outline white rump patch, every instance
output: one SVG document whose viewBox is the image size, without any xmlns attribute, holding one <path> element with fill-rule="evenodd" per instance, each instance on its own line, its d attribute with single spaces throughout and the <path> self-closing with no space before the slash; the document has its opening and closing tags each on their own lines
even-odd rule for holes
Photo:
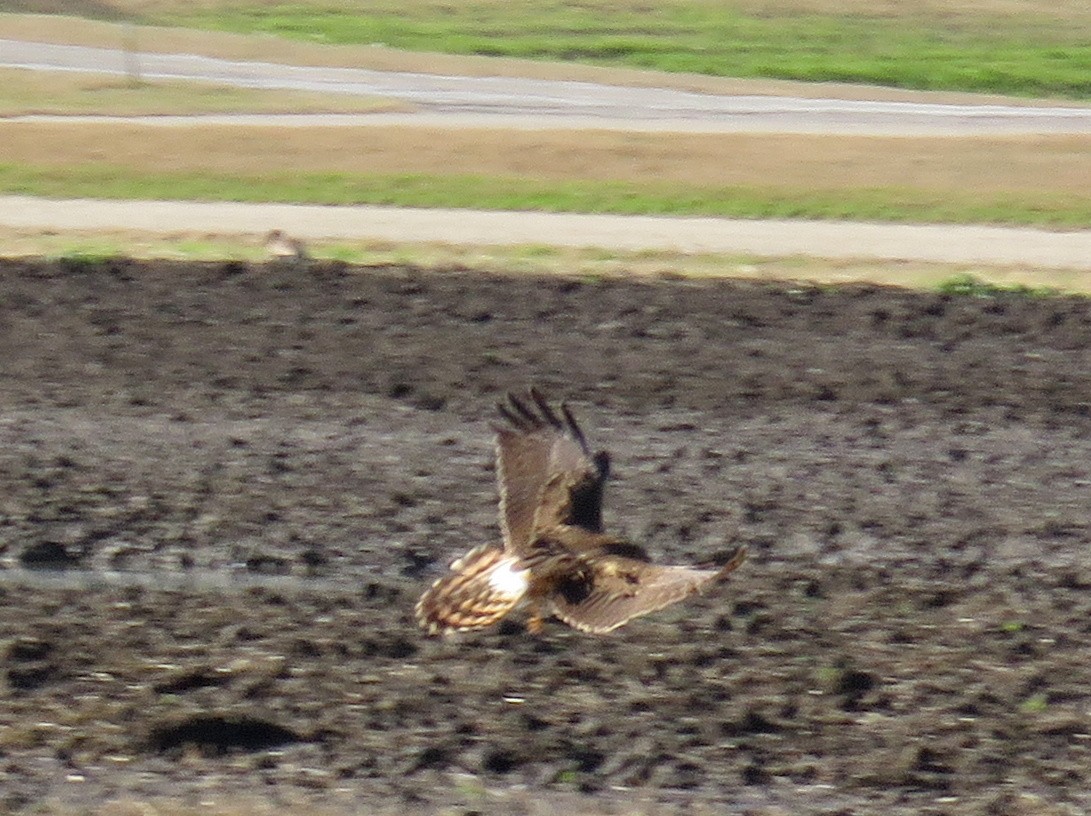
<svg viewBox="0 0 1091 816">
<path fill-rule="evenodd" d="M 527 591 L 529 584 L 529 571 L 525 569 L 516 569 L 516 559 L 508 559 L 499 563 L 489 574 L 488 580 L 490 586 L 497 594 L 508 597 L 522 597 Z"/>
</svg>

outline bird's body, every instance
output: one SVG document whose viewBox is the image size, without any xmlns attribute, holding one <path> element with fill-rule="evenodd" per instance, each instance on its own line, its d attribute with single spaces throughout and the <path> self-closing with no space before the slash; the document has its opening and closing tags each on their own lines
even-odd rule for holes
<svg viewBox="0 0 1091 816">
<path fill-rule="evenodd" d="M 276 229 L 267 234 L 264 245 L 270 256 L 275 261 L 300 262 L 308 260 L 309 256 L 305 245 L 299 240 L 289 236 L 281 230 Z"/>
<path fill-rule="evenodd" d="M 565 404 L 558 417 L 539 392 L 532 389 L 527 397 L 509 396 L 508 403 L 498 406 L 505 423 L 497 426 L 497 471 L 503 539 L 500 544 L 477 547 L 452 564 L 451 569 L 424 593 L 415 608 L 419 624 L 431 633 L 472 630 L 491 626 L 524 602 L 530 607 L 529 630 L 538 632 L 546 615 L 554 615 L 578 630 L 605 634 L 636 617 L 672 604 L 726 578 L 745 559 L 745 548 L 737 548 L 726 564 L 711 569 L 653 564 L 641 547 L 605 533 L 601 513 L 603 488 L 609 472 L 609 457 L 604 451 L 593 455 L 582 432 Z"/>
</svg>

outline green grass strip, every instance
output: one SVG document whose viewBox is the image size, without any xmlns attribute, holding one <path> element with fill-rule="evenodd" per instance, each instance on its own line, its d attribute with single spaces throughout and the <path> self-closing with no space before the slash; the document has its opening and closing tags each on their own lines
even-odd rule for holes
<svg viewBox="0 0 1091 816">
<path fill-rule="evenodd" d="M 1091 99 L 1091 11 L 1052 16 L 1048 9 L 1037 13 L 943 13 L 910 8 L 891 14 L 861 12 L 853 7 L 842 12 L 798 13 L 774 6 L 766 13 L 747 13 L 728 4 L 701 0 L 663 0 L 651 6 L 632 0 L 586 0 L 582 3 L 469 0 L 455 4 L 425 0 L 409 3 L 378 0 L 369 4 L 243 3 L 204 5 L 143 19 L 147 22 L 247 33 L 265 33 L 316 42 L 355 44 L 379 44 L 412 50 L 578 62 L 726 76 L 865 83 L 916 89 L 976 91 L 1018 95 Z"/>
<path fill-rule="evenodd" d="M 908 222 L 1020 224 L 1086 228 L 1091 226 L 1091 197 L 1057 193 L 997 195 L 890 188 L 821 190 L 742 186 L 709 188 L 671 184 L 655 184 L 614 181 L 559 181 L 455 175 L 359 175 L 340 173 L 293 173 L 227 177 L 196 173 L 147 174 L 122 167 L 99 165 L 51 168 L 0 163 L 0 189 L 1 193 L 57 197 L 307 203 L 331 205 L 360 204 L 502 210 L 760 218 L 805 218 Z"/>
<path fill-rule="evenodd" d="M 963 273 L 941 281 L 936 287 L 940 293 L 981 298 L 992 298 L 1012 296 L 1036 298 L 1056 297 L 1064 293 L 1054 286 L 1034 286 L 1023 284 L 998 284 L 987 281 L 968 273 Z"/>
</svg>

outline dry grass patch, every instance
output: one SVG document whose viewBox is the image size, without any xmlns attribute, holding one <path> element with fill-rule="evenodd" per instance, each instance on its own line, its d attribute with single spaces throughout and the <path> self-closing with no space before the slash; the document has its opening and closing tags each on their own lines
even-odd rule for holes
<svg viewBox="0 0 1091 816">
<path fill-rule="evenodd" d="M 347 113 L 407 111 L 410 105 L 382 98 L 305 92 L 259 90 L 184 81 L 142 80 L 134 83 L 121 76 L 105 74 L 65 73 L 41 72 L 23 69 L 0 69 L 0 117 L 31 114 L 172 115 L 222 113 Z"/>
<path fill-rule="evenodd" d="M 218 126 L 162 128 L 134 125 L 0 122 L 0 141 L 5 144 L 5 162 L 53 168 L 111 164 L 142 172 L 194 172 L 242 176 L 288 169 L 300 173 L 459 175 L 559 181 L 622 181 L 713 188 L 734 186 L 826 191 L 889 188 L 963 197 L 973 194 L 1083 196 L 1091 186 L 1091 136 L 1046 136 L 934 138 L 735 134 L 674 134 L 564 131 L 450 130 L 438 128 L 382 127 L 298 129 Z"/>
</svg>

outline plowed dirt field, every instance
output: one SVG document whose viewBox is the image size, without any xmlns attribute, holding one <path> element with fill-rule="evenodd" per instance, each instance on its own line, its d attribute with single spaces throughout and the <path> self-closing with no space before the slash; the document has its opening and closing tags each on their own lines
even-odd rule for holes
<svg viewBox="0 0 1091 816">
<path fill-rule="evenodd" d="M 1032 814 L 1091 812 L 1091 299 L 971 298 L 870 287 L 494 276 L 467 270 L 15 260 L 0 263 L 0 811 L 108 812 L 461 813 Z M 717 591 L 595 639 L 553 622 L 536 638 L 515 623 L 450 640 L 424 637 L 411 620 L 415 597 L 461 551 L 497 537 L 490 422 L 502 393 L 532 384 L 571 403 L 594 445 L 613 451 L 616 477 L 607 494 L 607 523 L 665 560 L 706 561 L 747 542 L 751 560 Z"/>
</svg>

